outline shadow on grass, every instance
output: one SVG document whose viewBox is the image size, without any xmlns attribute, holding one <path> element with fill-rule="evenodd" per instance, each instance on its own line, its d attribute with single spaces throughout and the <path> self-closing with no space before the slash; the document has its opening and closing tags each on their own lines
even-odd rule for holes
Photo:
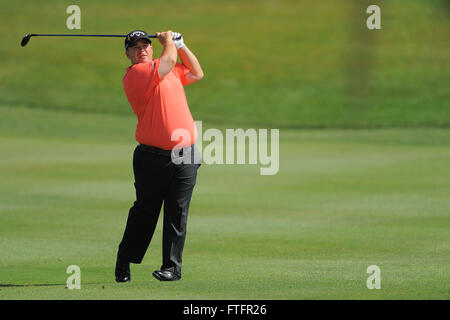
<svg viewBox="0 0 450 320">
<path fill-rule="evenodd" d="M 55 286 L 59 286 L 64 287 L 68 286 L 64 283 L 64 284 L 59 283 L 61 284 L 0 284 L 0 288 L 5 288 L 12 287 L 10 288 L 21 287 L 38 287 Z M 97 283 L 85 283 L 88 284 L 103 284 L 99 282 Z"/>
</svg>

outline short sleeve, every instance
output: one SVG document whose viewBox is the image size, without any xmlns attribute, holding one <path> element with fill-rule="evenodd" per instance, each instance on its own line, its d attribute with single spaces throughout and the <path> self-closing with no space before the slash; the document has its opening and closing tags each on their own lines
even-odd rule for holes
<svg viewBox="0 0 450 320">
<path fill-rule="evenodd" d="M 159 74 L 160 58 L 154 60 L 151 62 L 152 68 L 152 72 L 151 70 L 152 76 L 152 80 L 150 84 L 150 87 L 154 87 L 158 85 L 161 81 L 162 80 Z"/>
<path fill-rule="evenodd" d="M 190 72 L 190 70 L 184 65 L 180 63 L 176 63 L 176 64 L 174 68 L 174 72 L 177 74 L 181 81 L 184 86 L 188 84 L 187 76 Z"/>
</svg>

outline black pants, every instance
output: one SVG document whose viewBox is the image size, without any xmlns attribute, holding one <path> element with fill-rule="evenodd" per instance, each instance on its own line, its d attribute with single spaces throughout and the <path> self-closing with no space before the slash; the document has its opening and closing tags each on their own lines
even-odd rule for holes
<svg viewBox="0 0 450 320">
<path fill-rule="evenodd" d="M 133 159 L 133 165 L 135 180 L 136 200 L 129 211 L 126 227 L 117 255 L 118 259 L 135 263 L 141 263 L 154 233 L 163 202 L 164 204 L 163 239 L 162 264 L 161 269 L 169 269 L 181 276 L 182 254 L 186 236 L 188 210 L 192 194 L 196 181 L 197 171 L 200 166 L 193 161 L 194 150 L 197 157 L 199 153 L 195 146 L 190 147 L 187 153 L 185 148 L 185 157 L 191 157 L 188 163 L 175 164 L 167 151 L 138 144 L 134 152 Z"/>
</svg>

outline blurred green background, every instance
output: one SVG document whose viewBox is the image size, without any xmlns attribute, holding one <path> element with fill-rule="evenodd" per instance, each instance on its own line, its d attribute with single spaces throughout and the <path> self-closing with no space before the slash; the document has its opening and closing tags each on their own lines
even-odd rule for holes
<svg viewBox="0 0 450 320">
<path fill-rule="evenodd" d="M 356 0 L 336 1 L 283 0 L 275 1 L 190 1 L 107 1 L 76 1 L 82 10 L 81 33 L 125 34 L 139 27 L 150 33 L 170 29 L 182 31 L 186 42 L 198 56 L 206 75 L 203 84 L 188 89 L 189 101 L 196 119 L 229 125 L 257 125 L 281 128 L 420 126 L 449 127 L 450 117 L 448 110 L 450 66 L 448 62 L 450 49 L 449 7 L 443 0 L 415 1 L 402 0 L 377 2 L 382 8 L 382 29 L 377 31 L 366 29 L 367 6 L 373 2 Z M 27 47 L 21 48 L 18 44 L 25 33 L 77 33 L 77 30 L 67 30 L 65 9 L 72 1 L 21 1 L 2 4 L 1 55 L 2 60 L 0 102 L 7 106 L 24 106 L 44 109 L 73 110 L 131 115 L 120 82 L 128 63 L 124 53 L 122 40 L 109 39 L 33 38 Z M 155 53 L 159 57 L 160 43 L 155 45 Z"/>
<path fill-rule="evenodd" d="M 65 1 L 28 1 L 2 2 L 0 14 L 0 61 L 0 265 L 0 299 L 440 299 L 448 299 L 450 203 L 450 89 L 450 3 L 444 0 L 336 1 L 287 0 Z M 121 81 L 129 62 L 125 57 L 122 39 L 68 38 L 33 38 L 24 49 L 19 44 L 25 33 L 86 33 L 123 34 L 139 28 L 151 33 L 169 29 L 183 33 L 185 42 L 198 57 L 206 76 L 201 82 L 185 87 L 189 105 L 195 120 L 203 120 L 203 128 L 280 128 L 280 171 L 275 176 L 260 176 L 258 166 L 202 166 L 191 205 L 182 281 L 174 285 L 155 282 L 150 273 L 160 267 L 161 222 L 142 265 L 132 266 L 133 283 L 120 285 L 113 282 L 115 255 L 134 196 L 132 165 L 136 119 L 124 95 Z M 82 271 L 82 290 L 65 290 L 66 269 L 69 264 L 78 264 Z M 375 264 L 382 269 L 382 290 L 366 289 L 366 267 Z M 81 7 L 81 30 L 66 30 L 66 8 L 74 3 Z M 367 7 L 374 3 L 381 7 L 381 30 L 366 29 Z M 154 43 L 156 57 L 162 52 L 159 43 Z"/>
</svg>

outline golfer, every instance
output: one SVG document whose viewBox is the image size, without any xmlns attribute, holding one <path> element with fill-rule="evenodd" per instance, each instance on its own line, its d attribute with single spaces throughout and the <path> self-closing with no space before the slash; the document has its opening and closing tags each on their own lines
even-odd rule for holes
<svg viewBox="0 0 450 320">
<path fill-rule="evenodd" d="M 162 265 L 160 269 L 153 272 L 153 276 L 160 281 L 173 281 L 182 279 L 182 255 L 185 242 L 188 210 L 197 174 L 201 161 L 201 157 L 194 144 L 197 137 L 197 130 L 188 106 L 183 86 L 199 81 L 203 76 L 203 71 L 196 57 L 185 45 L 181 34 L 169 31 L 155 34 L 163 47 L 160 58 L 153 60 L 153 48 L 146 32 L 137 30 L 128 34 L 125 40 L 125 52 L 131 64 L 123 78 L 123 87 L 128 100 L 138 120 L 135 136 L 138 144 L 134 151 L 133 164 L 136 194 L 136 200 L 130 210 L 122 240 L 119 244 L 115 272 L 116 282 L 127 282 L 131 280 L 130 263 L 141 263 L 154 233 L 162 206 L 164 204 L 163 238 L 162 245 Z M 183 63 L 176 63 L 178 55 Z M 184 133 L 181 137 L 177 132 Z"/>
</svg>

